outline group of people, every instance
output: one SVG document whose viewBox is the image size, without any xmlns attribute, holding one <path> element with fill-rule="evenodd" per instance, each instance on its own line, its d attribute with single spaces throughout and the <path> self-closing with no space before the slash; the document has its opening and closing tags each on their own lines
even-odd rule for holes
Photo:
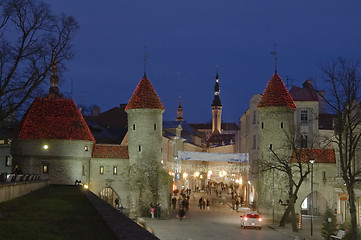
<svg viewBox="0 0 361 240">
<path fill-rule="evenodd" d="M 151 218 L 160 218 L 161 209 L 161 205 L 162 204 L 158 203 L 153 206 L 153 204 L 150 204 L 150 212 Z"/>
<path fill-rule="evenodd" d="M 206 206 L 209 211 L 210 204 L 209 200 L 202 197 L 199 199 L 199 204 L 197 205 L 201 208 L 199 209 L 205 209 Z"/>
</svg>

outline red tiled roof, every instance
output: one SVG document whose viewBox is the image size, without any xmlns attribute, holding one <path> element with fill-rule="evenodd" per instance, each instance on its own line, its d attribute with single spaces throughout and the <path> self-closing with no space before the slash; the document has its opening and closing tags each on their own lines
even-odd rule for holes
<svg viewBox="0 0 361 240">
<path fill-rule="evenodd" d="M 314 159 L 316 163 L 336 163 L 335 149 L 297 149 L 295 153 L 294 151 L 291 157 L 291 162 L 297 163 L 299 159 L 302 163 L 306 163 L 310 161 L 310 159 Z"/>
<path fill-rule="evenodd" d="M 141 81 L 140 81 L 126 107 L 125 110 L 132 109 L 138 109 L 142 108 L 153 109 L 159 109 L 163 110 L 165 109 L 156 92 L 150 82 L 146 76 L 144 76 Z"/>
<path fill-rule="evenodd" d="M 95 144 L 92 155 L 93 158 L 106 158 L 125 159 L 129 159 L 129 155 L 128 148 L 127 146 L 113 145 L 101 145 Z"/>
<path fill-rule="evenodd" d="M 81 113 L 80 113 L 72 99 L 43 97 L 45 98 L 36 98 L 22 119 L 16 137 L 20 139 L 54 139 L 77 140 L 86 140 L 95 142 L 95 140 Z"/>
<path fill-rule="evenodd" d="M 264 107 L 286 107 L 294 109 L 296 108 L 296 106 L 292 98 L 284 84 L 282 80 L 276 72 L 272 77 L 268 83 L 266 88 L 262 95 L 257 107 L 259 108 Z"/>
</svg>

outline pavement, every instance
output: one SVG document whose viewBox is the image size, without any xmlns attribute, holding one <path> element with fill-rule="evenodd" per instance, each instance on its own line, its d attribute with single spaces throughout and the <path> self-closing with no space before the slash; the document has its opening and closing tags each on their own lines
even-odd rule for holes
<svg viewBox="0 0 361 240">
<path fill-rule="evenodd" d="M 302 240 L 322 240 L 324 239 L 321 235 L 322 218 L 318 216 L 313 216 L 312 221 L 312 237 L 311 234 L 311 220 L 310 216 L 302 216 L 302 226 L 298 233 L 293 232 L 291 224 L 288 224 L 284 227 L 279 227 L 277 224 L 277 220 L 274 225 L 271 219 L 263 217 L 265 221 L 264 227 L 267 227 L 273 230 L 283 234 L 287 236 L 291 239 Z M 210 211 L 220 212 L 227 213 L 235 213 L 236 211 L 232 209 L 231 204 L 231 195 L 223 195 L 223 204 L 221 204 L 219 200 L 214 200 Z M 163 222 L 161 227 L 158 227 L 156 223 L 157 219 L 144 218 L 147 226 L 157 226 L 157 227 L 154 231 L 156 234 L 160 234 L 163 230 L 162 236 L 165 232 L 169 232 L 169 228 L 164 227 L 164 221 L 172 221 L 170 220 L 160 220 Z M 190 209 L 198 209 L 198 199 L 201 197 L 211 199 L 217 199 L 217 197 L 213 192 L 211 196 L 204 193 L 197 193 L 195 198 L 190 198 Z M 239 207 L 237 215 L 243 212 L 249 211 L 251 209 L 243 207 Z M 173 218 L 177 217 L 173 212 Z"/>
<path fill-rule="evenodd" d="M 106 221 L 107 221 L 110 226 L 116 233 L 120 239 L 134 239 L 135 236 L 124 236 L 130 233 L 124 228 L 126 224 L 132 228 L 132 232 L 142 236 L 143 237 L 138 239 L 158 239 L 155 235 L 150 236 L 142 231 L 139 231 L 138 226 L 135 226 L 128 221 L 134 222 L 128 218 L 126 219 L 126 217 L 107 203 L 103 201 L 89 191 L 86 195 Z M 267 227 L 286 236 L 290 239 L 303 240 L 320 240 L 324 239 L 321 235 L 322 217 L 313 217 L 312 222 L 312 237 L 311 234 L 311 220 L 310 216 L 303 216 L 302 223 L 302 227 L 297 233 L 293 232 L 290 224 L 287 223 L 285 227 L 280 227 L 277 225 L 272 223 L 272 219 L 263 218 L 265 221 L 264 227 Z M 190 198 L 190 209 L 198 209 L 198 200 L 201 196 L 204 198 L 213 199 L 213 203 L 210 211 L 216 212 L 227 215 L 237 215 L 250 209 L 240 207 L 238 213 L 230 207 L 231 198 L 228 194 L 223 197 L 223 202 L 219 201 L 213 192 L 211 196 L 204 193 L 197 193 L 195 198 Z M 171 234 L 170 229 L 167 225 L 177 220 L 175 210 L 173 210 L 173 218 L 159 221 L 158 219 L 142 218 L 143 225 L 149 230 L 157 235 Z M 115 224 L 121 222 L 123 224 Z"/>
</svg>

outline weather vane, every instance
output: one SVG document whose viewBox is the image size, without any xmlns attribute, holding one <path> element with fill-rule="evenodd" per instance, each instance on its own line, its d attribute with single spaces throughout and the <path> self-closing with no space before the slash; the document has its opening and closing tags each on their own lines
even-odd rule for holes
<svg viewBox="0 0 361 240">
<path fill-rule="evenodd" d="M 147 46 L 145 46 L 144 49 L 144 76 L 146 76 L 146 60 L 148 57 L 147 53 L 146 52 Z"/>
<path fill-rule="evenodd" d="M 272 55 L 276 56 L 274 57 L 275 65 L 275 73 L 277 73 L 277 55 L 276 48 L 276 44 L 274 44 L 274 51 L 271 52 L 271 56 Z"/>
</svg>

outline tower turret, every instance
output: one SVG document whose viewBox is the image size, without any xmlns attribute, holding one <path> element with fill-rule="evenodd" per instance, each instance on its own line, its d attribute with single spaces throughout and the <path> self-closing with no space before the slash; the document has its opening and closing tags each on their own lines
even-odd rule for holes
<svg viewBox="0 0 361 240">
<path fill-rule="evenodd" d="M 179 97 L 179 105 L 177 109 L 177 116 L 176 121 L 184 121 L 183 114 L 183 110 L 182 106 L 181 97 Z"/>
<path fill-rule="evenodd" d="M 263 163 L 273 161 L 275 155 L 282 159 L 286 159 L 290 157 L 292 153 L 288 139 L 294 129 L 294 113 L 296 106 L 292 98 L 279 75 L 275 72 L 262 95 L 257 107 L 259 114 L 259 157 L 258 161 L 260 165 Z M 275 205 L 274 198 L 276 195 L 278 199 L 286 200 L 288 197 L 284 190 L 287 186 L 285 181 L 281 181 L 285 177 L 278 171 L 274 171 L 274 178 L 279 180 L 277 185 L 272 193 L 273 186 L 272 183 L 272 171 L 263 172 L 259 171 L 258 175 L 257 192 L 258 199 L 256 200 L 260 211 L 267 213 L 272 215 L 272 205 L 276 208 L 276 213 L 278 216 L 282 213 L 283 209 L 278 209 L 279 205 Z"/>
<path fill-rule="evenodd" d="M 161 204 L 162 208 L 162 216 L 169 216 L 169 196 L 171 188 L 171 182 L 169 180 L 168 175 L 163 168 L 161 163 L 162 159 L 162 115 L 165 109 L 153 87 L 145 74 L 134 92 L 125 110 L 128 116 L 128 146 L 130 159 L 129 164 L 130 208 L 130 217 L 149 216 L 149 205 Z"/>
<path fill-rule="evenodd" d="M 220 98 L 219 76 L 217 70 L 216 79 L 216 80 L 214 88 L 214 97 L 211 107 L 212 105 L 212 134 L 220 134 L 221 132 L 221 120 L 222 106 Z"/>
</svg>

